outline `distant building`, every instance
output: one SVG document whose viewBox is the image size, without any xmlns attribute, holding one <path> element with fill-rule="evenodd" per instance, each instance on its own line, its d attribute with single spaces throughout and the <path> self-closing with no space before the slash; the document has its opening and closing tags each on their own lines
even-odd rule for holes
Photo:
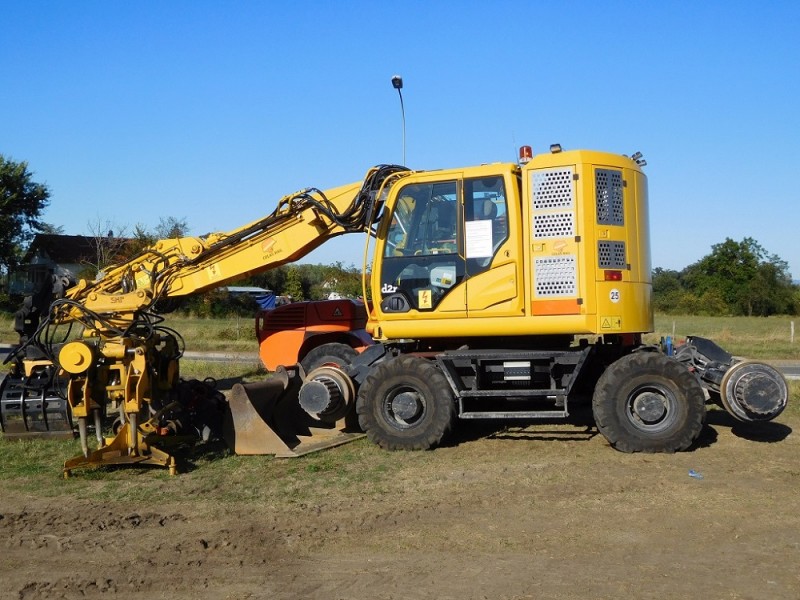
<svg viewBox="0 0 800 600">
<path fill-rule="evenodd" d="M 122 249 L 130 240 L 126 238 L 116 238 L 112 236 L 101 238 L 78 235 L 39 234 L 34 237 L 22 260 L 24 268 L 16 273 L 12 273 L 9 279 L 9 294 L 29 294 L 37 285 L 54 276 L 76 281 L 82 272 L 97 265 L 103 256 L 108 257 Z"/>
<path fill-rule="evenodd" d="M 226 286 L 219 289 L 235 296 L 240 295 L 247 295 L 255 297 L 267 294 L 272 293 L 269 289 L 253 286 Z"/>
</svg>

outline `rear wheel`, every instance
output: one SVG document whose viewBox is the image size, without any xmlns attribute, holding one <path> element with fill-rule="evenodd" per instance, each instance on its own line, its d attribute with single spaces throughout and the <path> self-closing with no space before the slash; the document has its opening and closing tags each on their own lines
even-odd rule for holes
<svg viewBox="0 0 800 600">
<path fill-rule="evenodd" d="M 341 367 L 347 366 L 351 364 L 358 353 L 350 346 L 342 343 L 327 343 L 319 346 L 313 349 L 301 360 L 301 364 L 306 374 L 318 367 L 326 365 L 333 365 Z"/>
<path fill-rule="evenodd" d="M 401 356 L 378 365 L 360 387 L 356 407 L 360 425 L 371 441 L 388 450 L 424 450 L 438 444 L 451 427 L 454 417 L 454 403 L 450 385 L 439 369 L 428 360 L 412 356 Z"/>
<path fill-rule="evenodd" d="M 623 357 L 611 365 L 600 378 L 596 386 L 592 403 L 595 420 L 598 428 L 615 449 L 625 452 L 673 452 L 687 449 L 699 436 L 705 417 L 705 395 L 698 381 L 683 365 L 661 354 L 650 352 L 640 352 Z"/>
</svg>

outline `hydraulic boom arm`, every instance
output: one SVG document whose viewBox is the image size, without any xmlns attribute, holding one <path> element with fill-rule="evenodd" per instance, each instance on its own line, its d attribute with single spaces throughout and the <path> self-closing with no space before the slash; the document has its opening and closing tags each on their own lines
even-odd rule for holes
<svg viewBox="0 0 800 600">
<path fill-rule="evenodd" d="M 51 317 L 57 324 L 76 320 L 102 331 L 104 327 L 97 322 L 87 324 L 86 315 L 103 315 L 105 322 L 118 328 L 126 325 L 135 313 L 150 308 L 156 301 L 180 297 L 218 287 L 234 280 L 280 266 L 303 257 L 329 239 L 345 233 L 367 231 L 379 216 L 382 207 L 381 192 L 387 182 L 407 170 L 399 166 L 381 165 L 371 169 L 363 181 L 325 191 L 311 188 L 283 197 L 270 215 L 228 233 L 214 233 L 202 238 L 191 237 L 162 240 L 124 264 L 113 267 L 92 283 L 82 280 L 69 291 L 65 299 L 56 303 Z"/>
</svg>

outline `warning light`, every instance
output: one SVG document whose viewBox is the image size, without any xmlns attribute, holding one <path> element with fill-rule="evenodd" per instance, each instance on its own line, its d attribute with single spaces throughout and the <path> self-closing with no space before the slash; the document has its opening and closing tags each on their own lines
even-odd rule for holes
<svg viewBox="0 0 800 600">
<path fill-rule="evenodd" d="M 616 270 L 604 270 L 604 281 L 622 281 L 622 271 Z"/>
<path fill-rule="evenodd" d="M 532 158 L 532 150 L 531 146 L 524 145 L 519 148 L 519 164 L 523 165 L 528 163 Z"/>
</svg>

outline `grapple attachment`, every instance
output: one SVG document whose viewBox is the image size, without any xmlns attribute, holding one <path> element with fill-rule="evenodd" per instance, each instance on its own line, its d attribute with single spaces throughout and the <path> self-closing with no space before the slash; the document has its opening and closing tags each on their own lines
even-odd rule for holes
<svg viewBox="0 0 800 600">
<path fill-rule="evenodd" d="M 0 387 L 0 426 L 6 439 L 50 438 L 65 439 L 72 439 L 74 435 L 70 407 L 64 398 L 60 397 L 54 387 L 57 383 L 54 376 L 55 368 L 50 361 L 28 361 L 24 369 L 19 367 L 4 378 Z"/>
<path fill-rule="evenodd" d="M 278 457 L 295 457 L 346 443 L 364 436 L 355 423 L 353 410 L 321 410 L 313 416 L 301 406 L 300 397 L 304 386 L 310 385 L 314 391 L 315 404 L 320 405 L 320 387 L 339 403 L 352 407 L 352 389 L 347 386 L 344 379 L 331 376 L 329 368 L 318 381 L 313 371 L 306 379 L 300 366 L 292 369 L 279 367 L 267 381 L 249 384 L 235 384 L 228 399 L 228 409 L 223 428 L 224 440 L 234 452 L 241 455 L 272 454 Z"/>
</svg>

